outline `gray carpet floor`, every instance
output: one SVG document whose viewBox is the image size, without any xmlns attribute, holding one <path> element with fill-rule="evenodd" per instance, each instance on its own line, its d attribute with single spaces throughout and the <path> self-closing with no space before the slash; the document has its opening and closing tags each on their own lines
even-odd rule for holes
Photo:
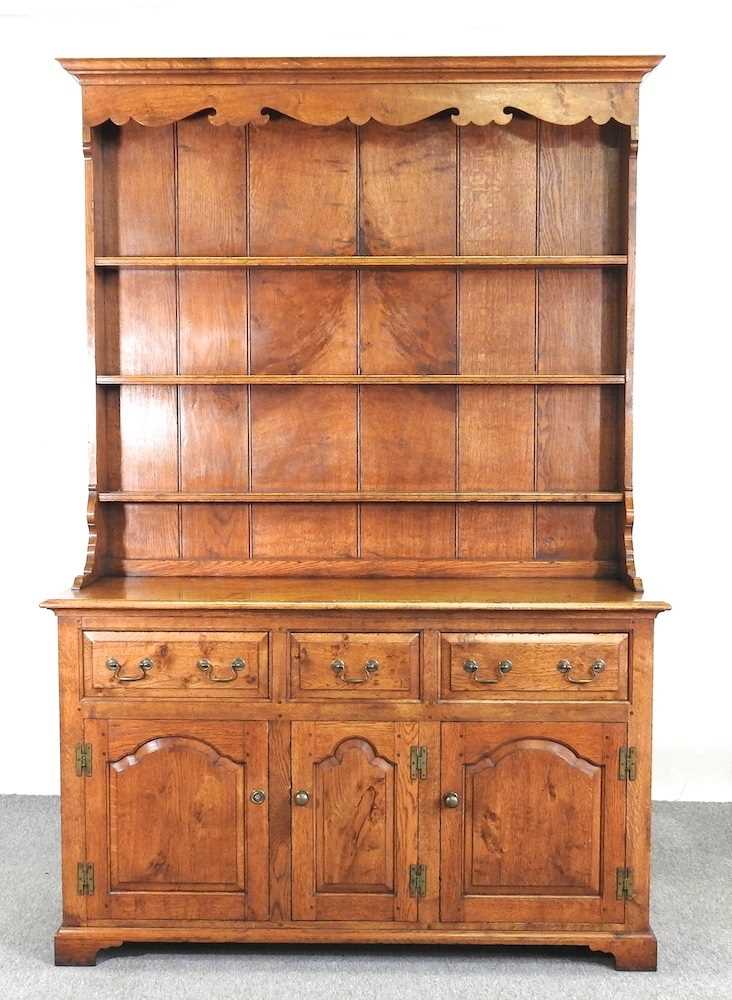
<svg viewBox="0 0 732 1000">
<path fill-rule="evenodd" d="M 100 1000 L 225 1000 L 234 998 L 306 1000 L 368 998 L 383 1000 L 515 1000 L 645 1000 L 732 1000 L 732 804 L 659 803 L 654 806 L 654 869 L 653 926 L 659 940 L 658 973 L 617 973 L 610 957 L 580 949 L 496 948 L 379 948 L 130 945 L 100 953 L 97 968 L 56 968 L 53 964 L 51 938 L 59 922 L 58 799 L 47 797 L 5 796 L 0 798 L 0 993 L 1 1000 L 81 1000 L 88 996 Z"/>
</svg>

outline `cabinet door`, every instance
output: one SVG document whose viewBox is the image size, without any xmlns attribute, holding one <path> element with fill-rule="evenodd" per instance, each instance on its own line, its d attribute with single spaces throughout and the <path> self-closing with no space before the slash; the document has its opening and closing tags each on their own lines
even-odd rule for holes
<svg viewBox="0 0 732 1000">
<path fill-rule="evenodd" d="M 377 723 L 297 722 L 292 725 L 292 780 L 293 918 L 305 920 L 352 920 L 411 921 L 417 919 L 417 900 L 409 895 L 409 865 L 417 862 L 417 783 L 410 780 L 410 747 L 417 740 L 417 724 Z"/>
<path fill-rule="evenodd" d="M 623 723 L 445 723 L 442 727 L 441 796 L 441 917 L 443 921 L 529 922 L 533 923 L 618 922 L 624 919 L 624 901 L 616 899 L 616 869 L 625 865 L 625 783 L 618 778 L 618 756 L 626 728 Z"/>
<path fill-rule="evenodd" d="M 268 802 L 250 798 L 255 790 L 267 791 L 267 722 L 199 722 L 187 721 L 89 720 L 85 725 L 85 737 L 92 747 L 92 776 L 86 780 L 87 861 L 94 864 L 95 890 L 88 900 L 89 920 L 267 919 L 268 913 Z"/>
</svg>

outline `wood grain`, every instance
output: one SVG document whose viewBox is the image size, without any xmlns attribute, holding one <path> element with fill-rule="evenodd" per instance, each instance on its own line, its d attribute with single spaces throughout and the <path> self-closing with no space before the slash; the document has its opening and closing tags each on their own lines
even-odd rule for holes
<svg viewBox="0 0 732 1000">
<path fill-rule="evenodd" d="M 359 252 L 371 255 L 425 255 L 450 254 L 455 252 L 456 213 L 456 140 L 455 127 L 439 119 L 434 119 L 396 130 L 371 121 L 360 129 L 360 207 Z"/>
<path fill-rule="evenodd" d="M 440 650 L 441 694 L 442 699 L 481 700 L 536 698 L 565 701 L 577 698 L 585 700 L 624 700 L 627 696 L 628 639 L 624 633 L 584 634 L 508 634 L 442 633 Z M 573 684 L 556 668 L 562 659 L 571 662 L 571 679 L 590 682 Z M 465 663 L 472 659 L 479 667 L 473 674 L 465 670 Z M 604 667 L 601 673 L 593 674 L 592 664 L 602 659 Z M 511 669 L 504 675 L 497 667 L 503 661 L 511 662 Z"/>
<path fill-rule="evenodd" d="M 534 118 L 516 116 L 505 128 L 492 125 L 482 128 L 470 126 L 461 130 L 459 136 L 460 208 L 460 233 L 459 252 L 466 254 L 533 254 L 536 250 L 536 224 L 537 148 L 538 124 Z"/>
<path fill-rule="evenodd" d="M 265 632 L 221 633 L 199 632 L 194 637 L 185 632 L 111 632 L 94 630 L 83 632 L 84 691 L 90 697 L 139 697 L 156 699 L 194 692 L 196 697 L 215 698 L 221 697 L 247 699 L 267 698 L 269 694 L 269 635 Z M 138 664 L 143 659 L 149 659 L 152 665 L 142 677 Z M 119 673 L 111 672 L 107 664 L 111 658 L 120 663 Z M 237 659 L 244 660 L 245 667 L 235 672 L 230 664 Z M 200 660 L 208 660 L 212 666 L 204 673 L 199 666 Z M 140 677 L 139 681 L 122 681 L 120 678 Z"/>
<path fill-rule="evenodd" d="M 191 385 L 202 384 L 220 385 L 273 384 L 350 384 L 439 385 L 522 384 L 624 384 L 626 378 L 622 375 L 566 374 L 559 375 L 547 373 L 513 374 L 414 375 L 404 374 L 354 375 L 341 373 L 322 375 L 259 374 L 253 375 L 238 374 L 222 375 L 212 374 L 190 375 L 98 375 L 96 381 L 99 386 L 113 386 L 131 384 Z"/>
<path fill-rule="evenodd" d="M 295 632 L 290 635 L 290 692 L 293 699 L 301 701 L 343 700 L 418 699 L 420 690 L 421 641 L 419 633 L 345 633 Z M 333 662 L 342 659 L 344 666 L 341 673 L 336 674 L 333 669 Z M 374 660 L 378 666 L 372 673 L 365 672 L 364 664 Z"/>
<path fill-rule="evenodd" d="M 254 491 L 314 491 L 325 481 L 341 491 L 353 490 L 356 486 L 356 402 L 354 390 L 347 388 L 333 388 L 289 387 L 284 390 L 257 386 L 251 393 L 252 417 L 252 486 Z"/>
<path fill-rule="evenodd" d="M 300 558 L 324 559 L 356 558 L 357 518 L 356 506 L 351 504 L 338 505 L 305 503 L 280 505 L 258 504 L 252 511 L 252 559 L 285 558 L 295 551 Z"/>
<path fill-rule="evenodd" d="M 621 504 L 624 498 L 621 492 L 557 491 L 514 491 L 510 492 L 488 491 L 475 492 L 437 491 L 422 492 L 402 491 L 348 491 L 343 490 L 326 493 L 312 492 L 299 492 L 204 493 L 198 492 L 194 493 L 147 491 L 117 491 L 100 493 L 98 500 L 103 503 L 228 503 L 291 503 L 295 502 L 334 503 L 357 501 L 363 503 L 452 503 L 458 501 L 464 504 L 481 503 L 542 503 L 549 504 L 570 503 Z"/>
<path fill-rule="evenodd" d="M 621 784 L 611 772 L 625 727 L 617 724 L 536 724 L 444 723 L 442 729 L 442 791 L 457 790 L 462 802 L 456 809 L 443 809 L 442 824 L 441 917 L 443 921 L 509 920 L 601 922 L 623 919 L 624 902 L 615 898 L 614 868 L 624 860 L 624 793 L 617 790 Z M 516 796 L 513 789 L 521 786 L 523 794 Z"/>
<path fill-rule="evenodd" d="M 588 120 L 569 129 L 542 122 L 540 126 L 540 150 L 539 165 L 541 194 L 538 253 L 596 254 L 622 252 L 624 229 L 621 201 L 623 189 L 622 174 L 622 160 L 623 128 L 613 121 L 601 127 Z"/>
<path fill-rule="evenodd" d="M 580 490 L 610 490 L 618 485 L 617 455 L 618 439 L 618 401 L 613 389 L 590 387 L 542 387 L 536 390 L 538 398 L 537 487 L 543 490 L 575 489 Z M 568 433 L 570 427 L 574 429 L 571 437 Z"/>
<path fill-rule="evenodd" d="M 361 372 L 365 375 L 439 375 L 457 372 L 457 340 L 455 307 L 456 277 L 453 272 L 433 271 L 382 271 L 363 272 L 360 278 L 360 356 Z"/>
<path fill-rule="evenodd" d="M 370 386 L 361 393 L 361 484 L 363 492 L 449 491 L 455 486 L 455 392 L 445 388 L 402 387 L 396 399 L 393 390 Z"/>
<path fill-rule="evenodd" d="M 356 253 L 355 214 L 355 128 L 347 122 L 325 129 L 308 127 L 284 117 L 277 118 L 266 128 L 250 129 L 250 174 L 251 196 L 250 252 L 254 255 L 351 255 Z"/>
<path fill-rule="evenodd" d="M 448 254 L 363 255 L 333 254 L 322 256 L 315 255 L 213 256 L 158 255 L 96 256 L 95 267 L 116 269 L 181 268 L 340 268 L 351 267 L 362 268 L 467 267 L 502 268 L 567 267 L 571 268 L 600 267 L 625 267 L 628 258 L 622 254 L 566 255 L 559 254 L 502 256 L 496 255 L 458 255 Z"/>
<path fill-rule="evenodd" d="M 53 609 L 168 610 L 214 610 L 235 611 L 249 608 L 320 610 L 330 609 L 361 610 L 407 610 L 411 609 L 525 611 L 545 610 L 567 612 L 594 610 L 602 612 L 629 611 L 659 612 L 669 610 L 668 603 L 647 598 L 631 590 L 619 580 L 579 580 L 575 579 L 521 580 L 517 579 L 468 581 L 435 579 L 314 580 L 309 578 L 268 580 L 204 578 L 174 579 L 145 579 L 108 577 L 95 582 L 80 592 L 68 591 L 44 602 L 42 606 Z"/>
<path fill-rule="evenodd" d="M 409 747 L 412 725 L 397 723 L 297 723 L 293 724 L 293 789 L 309 791 L 310 801 L 304 806 L 293 806 L 293 915 L 296 919 L 415 920 L 418 902 L 408 895 L 407 860 L 417 854 L 416 792 L 409 778 Z"/>
<path fill-rule="evenodd" d="M 459 459 L 458 483 L 461 490 L 531 490 L 534 485 L 534 391 L 529 387 L 465 387 L 460 390 L 459 439 L 458 451 Z"/>
<path fill-rule="evenodd" d="M 253 383 L 275 373 L 291 376 L 321 376 L 356 371 L 356 277 L 352 272 L 338 270 L 325 272 L 299 270 L 288 272 L 266 270 L 251 274 L 251 366 Z"/>
</svg>

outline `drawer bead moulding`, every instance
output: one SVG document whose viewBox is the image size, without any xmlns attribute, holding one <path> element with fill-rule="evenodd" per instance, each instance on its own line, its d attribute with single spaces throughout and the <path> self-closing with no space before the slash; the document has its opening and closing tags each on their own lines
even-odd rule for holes
<svg viewBox="0 0 732 1000">
<path fill-rule="evenodd" d="M 58 615 L 61 683 L 63 920 L 54 942 L 58 964 L 94 964 L 98 950 L 130 941 L 573 944 L 612 954 L 618 968 L 654 969 L 657 944 L 648 923 L 651 663 L 654 618 L 668 606 L 645 598 L 633 559 L 632 404 L 635 204 L 639 84 L 659 57 L 524 57 L 518 58 L 61 60 L 82 85 L 92 436 L 86 562 L 71 591 L 44 602 Z"/>
</svg>

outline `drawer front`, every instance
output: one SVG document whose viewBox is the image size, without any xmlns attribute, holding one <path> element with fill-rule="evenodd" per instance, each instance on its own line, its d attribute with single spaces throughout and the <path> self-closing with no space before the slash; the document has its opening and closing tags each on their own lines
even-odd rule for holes
<svg viewBox="0 0 732 1000">
<path fill-rule="evenodd" d="M 358 699 L 375 700 L 393 699 L 414 700 L 419 699 L 420 633 L 303 633 L 297 632 L 290 635 L 291 673 L 290 697 L 295 700 L 306 701 Z"/>
<path fill-rule="evenodd" d="M 620 633 L 607 634 L 443 633 L 441 639 L 441 696 L 443 700 L 541 699 L 552 700 L 578 699 L 601 700 L 623 700 L 627 698 L 628 636 Z"/>
<path fill-rule="evenodd" d="M 88 696 L 116 696 L 169 697 L 184 696 L 250 699 L 267 699 L 269 691 L 269 637 L 267 632 L 134 632 L 84 631 L 84 649 L 85 691 Z"/>
</svg>

